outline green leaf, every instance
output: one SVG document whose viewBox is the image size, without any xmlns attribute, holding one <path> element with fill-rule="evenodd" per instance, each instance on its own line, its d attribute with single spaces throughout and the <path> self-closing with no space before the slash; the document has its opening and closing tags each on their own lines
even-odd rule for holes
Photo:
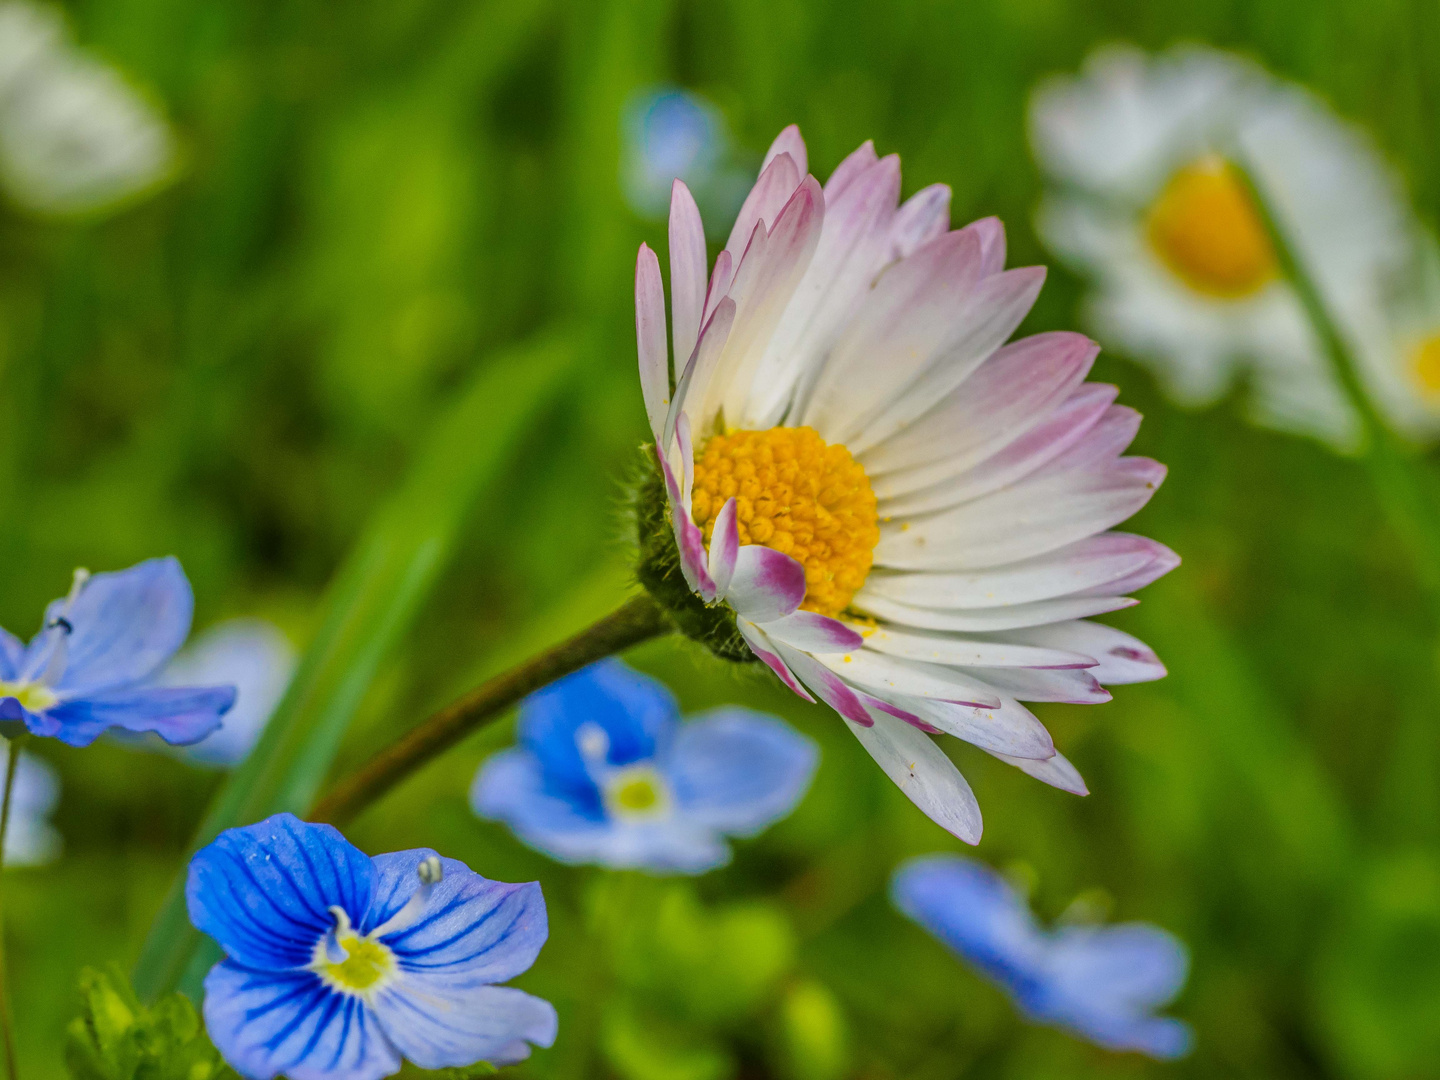
<svg viewBox="0 0 1440 1080">
<path fill-rule="evenodd" d="M 515 445 L 539 410 L 556 395 L 577 348 L 570 336 L 548 336 L 487 363 L 437 425 L 402 486 L 378 509 L 326 592 L 320 629 L 306 652 L 292 684 L 255 750 L 219 791 L 197 835 L 192 852 L 210 842 L 220 831 L 285 811 L 302 813 L 316 796 L 342 738 L 385 656 L 406 633 L 454 548 L 463 523 L 480 493 L 510 461 Z M 136 971 L 135 986 L 147 1000 L 176 987 L 198 994 L 199 980 L 219 953 L 188 923 L 181 871 L 152 929 Z"/>
<path fill-rule="evenodd" d="M 106 973 L 86 967 L 79 978 L 83 1012 L 69 1024 L 65 1055 L 67 1069 L 75 1080 L 235 1080 L 236 1076 L 204 1034 L 198 1014 L 188 998 L 174 993 L 149 1009 L 141 1005 L 123 972 L 114 964 Z"/>
</svg>

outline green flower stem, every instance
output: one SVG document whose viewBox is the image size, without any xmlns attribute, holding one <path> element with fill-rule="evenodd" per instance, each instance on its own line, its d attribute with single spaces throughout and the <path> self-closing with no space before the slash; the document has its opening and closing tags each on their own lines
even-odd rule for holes
<svg viewBox="0 0 1440 1080">
<path fill-rule="evenodd" d="M 493 678 L 437 711 L 354 773 L 337 783 L 306 815 L 310 821 L 343 825 L 405 778 L 474 731 L 497 718 L 525 696 L 593 662 L 670 631 L 673 626 L 648 594 L 642 594 L 571 638 Z"/>
<path fill-rule="evenodd" d="M 3 1042 L 8 1080 L 18 1080 L 18 1071 L 4 943 L 3 906 L 0 906 L 0 1033 L 3 1037 Z M 3 882 L 3 854 L 10 821 L 14 783 L 20 754 L 20 747 L 26 736 L 22 734 L 9 740 L 3 792 L 0 798 L 0 882 Z"/>
<path fill-rule="evenodd" d="M 1409 448 L 1379 413 L 1363 383 L 1351 347 L 1333 319 L 1318 286 L 1296 250 L 1255 176 L 1241 161 L 1239 171 L 1264 222 L 1283 274 L 1296 293 L 1329 361 L 1332 371 L 1361 424 L 1364 459 L 1383 509 L 1391 525 L 1409 551 L 1428 598 L 1433 616 L 1440 625 L 1440 515 L 1426 491 Z"/>
</svg>

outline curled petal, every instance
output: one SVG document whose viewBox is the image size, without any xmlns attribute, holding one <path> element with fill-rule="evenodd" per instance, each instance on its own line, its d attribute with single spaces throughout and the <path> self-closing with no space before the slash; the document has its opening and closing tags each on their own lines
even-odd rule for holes
<svg viewBox="0 0 1440 1080">
<path fill-rule="evenodd" d="M 791 615 L 804 599 L 806 587 L 804 568 L 790 556 L 761 545 L 745 545 L 738 549 L 733 576 L 725 599 L 739 615 L 753 622 L 764 624 Z"/>
</svg>

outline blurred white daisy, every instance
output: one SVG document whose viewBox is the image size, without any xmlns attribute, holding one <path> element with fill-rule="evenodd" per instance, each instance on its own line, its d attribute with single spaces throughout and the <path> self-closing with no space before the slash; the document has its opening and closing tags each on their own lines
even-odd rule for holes
<svg viewBox="0 0 1440 1080">
<path fill-rule="evenodd" d="M 86 213 L 113 206 L 161 183 L 173 173 L 176 152 L 170 130 L 160 113 L 115 70 L 69 44 L 57 9 L 16 0 L 0 3 L 0 183 L 12 201 L 33 212 L 57 215 Z"/>
<path fill-rule="evenodd" d="M 197 637 L 166 666 L 158 680 L 165 685 L 233 684 L 238 692 L 234 706 L 225 714 L 220 728 L 199 742 L 188 746 L 168 749 L 200 763 L 230 767 L 242 762 L 253 748 L 288 687 L 296 665 L 296 653 L 285 635 L 270 622 L 254 618 L 236 618 L 216 624 Z M 158 748 L 158 739 L 151 742 Z"/>
<path fill-rule="evenodd" d="M 54 768 L 42 759 L 22 751 L 17 764 L 11 801 L 11 815 L 4 842 L 3 862 L 5 866 L 40 865 L 53 861 L 60 855 L 62 838 L 49 819 L 59 801 L 60 783 Z M 7 767 L 12 746 L 9 740 L 0 739 L 0 777 Z"/>
<path fill-rule="evenodd" d="M 1242 154 L 1357 356 L 1368 391 L 1396 426 L 1417 437 L 1440 427 L 1440 290 L 1419 290 L 1411 271 L 1427 242 L 1409 210 L 1399 184 L 1364 136 L 1329 112 L 1315 97 L 1237 56 L 1189 45 L 1152 58 L 1130 47 L 1110 47 L 1093 54 L 1078 77 L 1057 77 L 1037 87 L 1030 112 L 1034 151 L 1052 186 L 1041 205 L 1036 226 L 1045 242 L 1096 286 L 1086 305 L 1096 335 L 1150 365 L 1174 399 L 1191 406 L 1213 403 L 1243 376 L 1252 385 L 1248 408 L 1254 420 L 1280 429 L 1317 436 L 1341 448 L 1355 445 L 1359 429 L 1295 293 L 1284 280 L 1264 223 L 1233 163 Z"/>
</svg>

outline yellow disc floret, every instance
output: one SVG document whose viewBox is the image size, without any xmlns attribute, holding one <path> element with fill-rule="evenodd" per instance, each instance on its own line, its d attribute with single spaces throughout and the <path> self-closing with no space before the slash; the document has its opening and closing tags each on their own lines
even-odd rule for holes
<svg viewBox="0 0 1440 1080">
<path fill-rule="evenodd" d="M 1209 156 L 1178 170 L 1169 181 L 1148 213 L 1147 232 L 1150 245 L 1167 267 L 1192 288 L 1204 294 L 1227 299 L 1240 299 L 1257 293 L 1278 274 L 1278 262 L 1262 220 L 1250 196 L 1233 167 L 1219 157 Z"/>
<path fill-rule="evenodd" d="M 40 712 L 57 703 L 59 697 L 45 685 L 35 682 L 7 682 L 0 679 L 0 699 L 13 697 L 18 700 L 21 706 L 31 712 Z"/>
<path fill-rule="evenodd" d="M 728 499 L 735 496 L 740 544 L 760 544 L 789 555 L 804 567 L 807 587 L 802 609 L 833 616 L 843 611 L 867 577 L 879 536 L 877 501 L 864 470 L 842 444 L 828 444 L 810 427 L 781 427 L 760 431 L 737 431 L 710 437 L 696 457 L 691 515 L 710 543 L 716 517 Z"/>
<path fill-rule="evenodd" d="M 1440 395 L 1440 332 L 1421 341 L 1413 350 L 1411 362 L 1412 372 L 1422 392 L 1427 396 Z"/>
<path fill-rule="evenodd" d="M 371 987 L 391 971 L 396 964 L 391 950 L 383 944 L 368 937 L 362 937 L 352 934 L 337 937 L 338 944 L 347 954 L 345 959 L 337 963 L 327 961 L 319 966 L 320 972 L 335 988 L 346 991 L 362 991 Z"/>
</svg>

